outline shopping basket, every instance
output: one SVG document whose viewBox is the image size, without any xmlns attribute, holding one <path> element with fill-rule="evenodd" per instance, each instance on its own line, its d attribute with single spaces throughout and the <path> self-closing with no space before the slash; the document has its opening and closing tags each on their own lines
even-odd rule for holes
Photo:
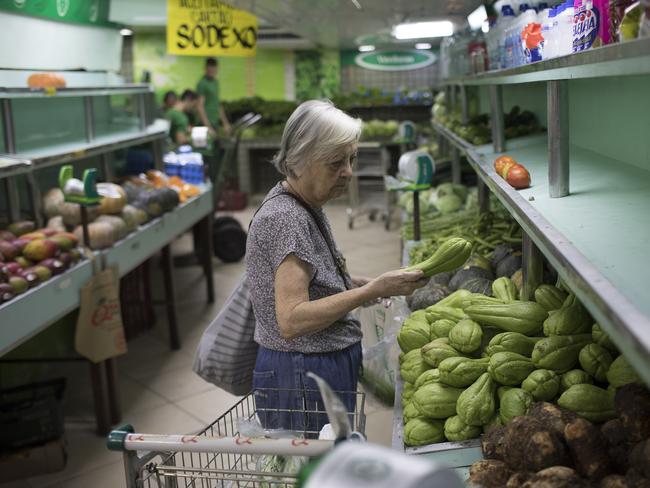
<svg viewBox="0 0 650 488">
<path fill-rule="evenodd" d="M 272 409 L 259 406 L 256 399 L 275 394 L 290 393 L 299 394 L 303 398 L 313 397 L 317 390 L 257 389 L 245 396 L 220 417 L 196 435 L 161 435 L 136 433 L 131 426 L 125 426 L 111 433 L 108 439 L 109 449 L 122 451 L 128 488 L 180 487 L 223 488 L 246 487 L 294 487 L 298 473 L 260 471 L 257 464 L 261 456 L 312 457 L 322 455 L 334 447 L 334 440 L 317 440 L 319 432 L 308 427 L 314 423 L 307 420 L 310 416 L 328 415 L 322 403 L 304 402 L 300 409 Z M 283 415 L 289 419 L 299 419 L 300 426 L 290 425 L 291 437 L 286 437 L 286 430 L 281 438 L 252 437 L 239 433 L 241 422 L 251 422 L 257 418 L 263 425 L 267 417 L 273 415 Z M 355 411 L 347 413 L 349 422 L 354 431 L 365 434 L 365 395 L 360 392 L 336 392 L 340 395 L 354 395 L 356 399 Z"/>
</svg>

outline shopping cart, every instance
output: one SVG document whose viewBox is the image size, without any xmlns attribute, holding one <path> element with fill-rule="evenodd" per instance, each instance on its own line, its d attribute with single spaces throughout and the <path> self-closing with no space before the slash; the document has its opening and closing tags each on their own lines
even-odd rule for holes
<svg viewBox="0 0 650 488">
<path fill-rule="evenodd" d="M 319 382 L 320 391 L 325 404 L 304 402 L 301 408 L 287 410 L 259 407 L 257 399 L 282 392 L 299 394 L 303 398 L 311 398 L 316 390 L 257 389 L 240 400 L 223 415 L 197 434 L 183 435 L 162 435 L 137 433 L 128 425 L 112 432 L 107 440 L 109 449 L 122 451 L 128 488 L 171 487 L 231 488 L 238 487 L 261 487 L 286 488 L 295 486 L 297 472 L 278 472 L 260 471 L 258 463 L 261 456 L 308 457 L 320 456 L 333 448 L 335 440 L 318 440 L 319 431 L 305 428 L 313 424 L 308 417 L 327 415 L 338 438 L 353 438 L 362 439 L 365 431 L 365 395 L 360 392 L 338 392 L 356 396 L 355 411 L 344 413 L 342 420 L 340 415 L 343 405 L 338 398 L 332 403 L 332 391 L 325 392 Z M 282 415 L 301 425 L 289 425 L 290 438 L 284 430 L 281 438 L 255 437 L 240 433 L 240 428 L 249 424 L 266 425 L 271 416 Z"/>
</svg>

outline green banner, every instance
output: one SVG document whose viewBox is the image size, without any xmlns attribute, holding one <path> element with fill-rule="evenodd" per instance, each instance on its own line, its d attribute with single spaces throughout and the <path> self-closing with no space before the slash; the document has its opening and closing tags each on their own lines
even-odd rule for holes
<svg viewBox="0 0 650 488">
<path fill-rule="evenodd" d="M 116 27 L 116 24 L 109 22 L 109 14 L 110 0 L 0 0 L 0 10 L 18 14 L 48 19 L 49 20 L 79 24 L 100 26 L 107 27 Z"/>
</svg>

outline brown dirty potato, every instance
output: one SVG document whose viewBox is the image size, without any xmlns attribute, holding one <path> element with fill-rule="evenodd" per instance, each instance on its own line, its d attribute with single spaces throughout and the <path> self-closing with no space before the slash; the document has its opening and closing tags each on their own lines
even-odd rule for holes
<svg viewBox="0 0 650 488">
<path fill-rule="evenodd" d="M 502 426 L 498 426 L 488 431 L 482 438 L 481 442 L 483 455 L 487 459 L 491 459 L 504 460 L 504 439 L 506 428 Z"/>
<path fill-rule="evenodd" d="M 630 456 L 630 464 L 631 468 L 640 473 L 646 478 L 650 478 L 650 439 L 637 443 L 632 450 Z"/>
<path fill-rule="evenodd" d="M 621 475 L 610 475 L 604 478 L 603 478 L 598 486 L 600 488 L 630 488 L 630 486 L 627 482 L 625 477 Z"/>
<path fill-rule="evenodd" d="M 585 488 L 589 485 L 583 479 L 579 477 L 574 469 L 564 466 L 553 466 L 540 471 L 522 486 L 522 488 Z"/>
<path fill-rule="evenodd" d="M 565 425 L 578 417 L 576 414 L 567 410 L 563 409 L 556 405 L 546 402 L 535 402 L 528 408 L 527 415 L 532 417 L 541 422 L 549 428 L 555 431 L 558 435 L 563 436 Z"/>
<path fill-rule="evenodd" d="M 617 389 L 615 397 L 615 409 L 621 421 L 626 439 L 630 442 L 639 442 L 650 437 L 650 391 L 642 385 L 634 384 L 629 384 Z"/>
<path fill-rule="evenodd" d="M 566 425 L 564 433 L 565 440 L 573 457 L 576 470 L 583 477 L 594 479 L 600 479 L 613 472 L 613 465 L 607 453 L 607 446 L 606 441 L 599 429 L 590 422 L 581 418 L 577 418 Z"/>
<path fill-rule="evenodd" d="M 536 473 L 524 472 L 517 472 L 510 477 L 506 485 L 506 488 L 523 488 L 524 484 L 532 478 Z"/>
<path fill-rule="evenodd" d="M 643 476 L 644 475 L 633 468 L 627 472 L 626 476 L 626 480 L 630 488 L 650 488 L 650 479 Z"/>
<path fill-rule="evenodd" d="M 503 488 L 513 473 L 503 461 L 492 459 L 485 459 L 475 463 L 470 467 L 469 474 L 469 478 L 470 484 L 484 488 Z"/>
<path fill-rule="evenodd" d="M 536 472 L 552 466 L 571 466 L 572 464 L 568 448 L 561 436 L 554 431 L 546 427 L 543 423 L 532 417 L 527 416 L 515 417 L 506 428 L 504 443 L 505 448 L 504 453 L 506 462 L 510 468 L 516 471 L 527 470 Z"/>
<path fill-rule="evenodd" d="M 621 444 L 627 441 L 621 420 L 619 418 L 615 418 L 604 423 L 601 427 L 601 432 L 607 441 L 610 446 L 616 446 Z"/>
</svg>

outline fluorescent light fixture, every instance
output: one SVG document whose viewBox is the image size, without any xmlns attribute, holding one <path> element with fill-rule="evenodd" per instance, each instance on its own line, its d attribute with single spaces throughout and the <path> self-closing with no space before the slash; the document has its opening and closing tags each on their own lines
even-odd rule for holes
<svg viewBox="0 0 650 488">
<path fill-rule="evenodd" d="M 473 30 L 477 30 L 481 28 L 483 24 L 487 19 L 487 13 L 484 5 L 481 5 L 471 13 L 467 16 L 467 20 L 472 31 Z"/>
<path fill-rule="evenodd" d="M 400 40 L 407 39 L 417 39 L 424 38 L 445 37 L 453 34 L 453 25 L 451 21 L 432 21 L 430 22 L 404 23 L 394 26 L 392 33 L 395 38 Z"/>
<path fill-rule="evenodd" d="M 362 10 L 362 7 L 358 0 L 351 0 L 351 1 L 355 7 L 359 10 Z"/>
<path fill-rule="evenodd" d="M 133 31 L 132 30 L 127 28 L 124 28 L 120 30 L 120 34 L 123 36 L 131 36 L 133 35 Z"/>
<path fill-rule="evenodd" d="M 484 21 L 481 27 L 482 32 L 484 33 L 488 33 L 490 29 L 488 20 Z"/>
<path fill-rule="evenodd" d="M 416 49 L 426 50 L 431 49 L 432 45 L 429 43 L 416 43 L 415 46 Z"/>
<path fill-rule="evenodd" d="M 375 50 L 375 46 L 373 45 L 361 45 L 363 46 L 359 46 L 358 50 L 361 52 L 370 52 Z"/>
</svg>

